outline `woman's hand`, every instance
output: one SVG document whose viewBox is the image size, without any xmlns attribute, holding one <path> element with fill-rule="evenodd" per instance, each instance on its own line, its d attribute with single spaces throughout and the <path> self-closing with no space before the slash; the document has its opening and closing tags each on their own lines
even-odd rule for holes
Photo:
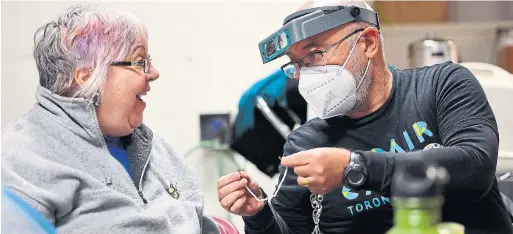
<svg viewBox="0 0 513 234">
<path fill-rule="evenodd" d="M 233 214 L 244 216 L 253 216 L 262 210 L 265 204 L 264 202 L 256 199 L 247 191 L 246 186 L 260 199 L 262 199 L 262 192 L 258 184 L 253 180 L 244 172 L 233 172 L 218 179 L 217 183 L 218 199 L 224 209 Z"/>
</svg>

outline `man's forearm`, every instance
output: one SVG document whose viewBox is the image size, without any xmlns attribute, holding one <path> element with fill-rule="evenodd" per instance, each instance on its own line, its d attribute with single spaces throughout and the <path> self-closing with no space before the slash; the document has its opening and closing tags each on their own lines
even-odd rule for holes
<svg viewBox="0 0 513 234">
<path fill-rule="evenodd" d="M 450 177 L 449 183 L 446 187 L 446 194 L 463 194 L 470 199 L 477 199 L 485 195 L 491 187 L 494 176 L 496 161 L 484 153 L 469 146 L 452 146 L 454 147 L 439 148 L 423 151 L 419 151 L 404 153 L 378 152 L 360 152 L 365 159 L 369 175 L 369 179 L 364 188 L 378 192 L 385 196 L 391 196 L 390 189 L 393 175 L 396 167 L 403 164 L 410 158 L 414 158 L 432 160 L 441 166 L 445 167 L 449 173 Z"/>
</svg>

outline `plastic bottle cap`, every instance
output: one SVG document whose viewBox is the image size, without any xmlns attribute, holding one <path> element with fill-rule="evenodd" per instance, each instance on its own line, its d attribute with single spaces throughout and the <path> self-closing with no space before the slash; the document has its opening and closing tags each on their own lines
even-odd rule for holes
<svg viewBox="0 0 513 234">
<path fill-rule="evenodd" d="M 452 223 L 448 222 L 450 223 L 442 223 L 438 225 L 437 226 L 437 227 L 439 234 L 464 234 L 464 226 L 458 223 Z"/>
</svg>

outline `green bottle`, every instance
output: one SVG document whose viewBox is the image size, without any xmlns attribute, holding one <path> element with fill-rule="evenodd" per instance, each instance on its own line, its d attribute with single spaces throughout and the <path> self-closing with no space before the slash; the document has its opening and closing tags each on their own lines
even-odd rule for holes
<svg viewBox="0 0 513 234">
<path fill-rule="evenodd" d="M 421 160 L 412 160 L 402 167 L 398 167 L 394 176 L 392 184 L 392 202 L 394 210 L 394 226 L 385 234 L 464 234 L 464 228 L 461 224 L 455 223 L 441 223 L 441 211 L 443 203 L 443 187 L 448 181 L 448 175 L 445 169 L 434 164 Z"/>
</svg>

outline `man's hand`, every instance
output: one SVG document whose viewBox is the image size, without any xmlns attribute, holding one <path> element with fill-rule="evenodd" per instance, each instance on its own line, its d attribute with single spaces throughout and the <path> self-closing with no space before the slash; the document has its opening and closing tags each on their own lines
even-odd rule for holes
<svg viewBox="0 0 513 234">
<path fill-rule="evenodd" d="M 262 199 L 262 192 L 256 182 L 249 177 L 246 173 L 241 171 L 242 172 L 233 172 L 218 179 L 217 183 L 218 199 L 224 209 L 233 214 L 244 216 L 251 216 L 256 214 L 262 210 L 264 206 L 264 202 L 256 200 L 247 190 L 245 185 L 260 199 Z"/>
<path fill-rule="evenodd" d="M 294 172 L 298 175 L 297 181 L 300 186 L 308 187 L 311 192 L 319 194 L 326 194 L 333 190 L 342 186 L 342 178 L 344 169 L 347 167 L 350 157 L 350 153 L 348 150 L 340 148 L 316 148 L 310 150 L 299 152 L 286 157 L 282 158 L 281 165 L 285 167 L 290 167 L 294 168 Z"/>
</svg>

